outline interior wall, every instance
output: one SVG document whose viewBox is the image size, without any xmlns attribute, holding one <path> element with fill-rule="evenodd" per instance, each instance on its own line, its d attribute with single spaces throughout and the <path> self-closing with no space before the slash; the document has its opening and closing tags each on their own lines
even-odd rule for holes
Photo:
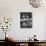
<svg viewBox="0 0 46 46">
<path fill-rule="evenodd" d="M 12 20 L 12 25 L 10 29 L 10 31 L 7 32 L 10 33 L 13 37 L 16 38 L 17 40 L 28 40 L 29 39 L 29 36 L 31 38 L 33 35 L 36 34 L 38 40 L 39 39 L 39 40 L 45 40 L 45 37 L 46 37 L 45 35 L 46 34 L 45 32 L 46 28 L 45 28 L 46 26 L 45 26 L 45 22 L 46 20 L 45 20 L 46 13 L 45 12 L 46 12 L 46 8 L 45 7 L 40 7 L 40 8 L 34 8 L 30 5 L 28 0 L 0 0 L 0 19 L 2 19 L 5 15 L 6 17 L 12 17 L 14 19 Z M 20 12 L 32 12 L 32 16 L 33 18 L 32 18 L 33 23 L 32 23 L 33 27 L 29 29 L 27 28 L 27 29 L 22 29 L 20 28 Z M 4 34 L 2 31 L 0 31 L 0 34 L 1 36 L 0 37 L 1 40 L 3 38 L 4 39 L 4 37 L 2 37 L 2 33 Z M 1 30 L 1 29 L 0 29 Z"/>
</svg>

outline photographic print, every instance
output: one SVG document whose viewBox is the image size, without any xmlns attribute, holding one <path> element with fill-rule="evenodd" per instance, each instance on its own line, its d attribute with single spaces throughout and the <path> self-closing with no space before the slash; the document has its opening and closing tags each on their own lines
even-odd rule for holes
<svg viewBox="0 0 46 46">
<path fill-rule="evenodd" d="M 32 28 L 32 12 L 20 12 L 20 27 L 23 28 Z"/>
</svg>

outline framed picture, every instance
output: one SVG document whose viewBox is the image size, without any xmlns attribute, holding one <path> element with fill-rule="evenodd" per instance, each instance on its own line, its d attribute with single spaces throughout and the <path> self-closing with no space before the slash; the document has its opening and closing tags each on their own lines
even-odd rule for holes
<svg viewBox="0 0 46 46">
<path fill-rule="evenodd" d="M 23 28 L 32 28 L 32 12 L 20 12 L 20 27 Z"/>
</svg>

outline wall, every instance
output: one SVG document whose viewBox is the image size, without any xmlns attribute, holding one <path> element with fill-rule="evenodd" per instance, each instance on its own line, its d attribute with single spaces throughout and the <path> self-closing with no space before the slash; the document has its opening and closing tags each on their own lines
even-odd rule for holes
<svg viewBox="0 0 46 46">
<path fill-rule="evenodd" d="M 45 21 L 46 16 L 45 18 L 46 14 L 46 8 L 45 7 L 35 8 L 31 7 L 28 0 L 0 0 L 0 19 L 5 16 L 8 17 L 12 17 L 13 18 L 12 22 L 13 20 L 12 25 L 10 31 L 7 32 L 11 34 L 9 35 L 11 35 L 18 40 L 26 40 L 30 38 L 28 37 L 32 37 L 35 33 L 36 34 L 38 39 L 41 40 L 42 40 L 46 39 L 45 36 L 46 32 L 45 34 L 46 27 L 45 29 L 46 25 L 45 27 L 46 22 L 45 24 L 46 19 Z M 21 29 L 20 26 L 20 12 L 32 12 L 33 16 L 32 14 L 33 18 L 32 22 L 33 21 L 32 25 L 33 23 L 33 27 L 30 29 Z M 0 35 L 2 35 L 2 32 L 4 35 L 3 31 L 0 31 Z M 0 36 L 0 39 L 4 39 L 4 37 Z"/>
</svg>

